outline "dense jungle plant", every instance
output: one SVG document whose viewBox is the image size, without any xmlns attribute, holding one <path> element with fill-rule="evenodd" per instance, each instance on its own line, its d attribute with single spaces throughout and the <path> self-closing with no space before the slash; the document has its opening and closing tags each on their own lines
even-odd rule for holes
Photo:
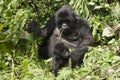
<svg viewBox="0 0 120 80">
<path fill-rule="evenodd" d="M 32 34 L 27 33 L 27 23 L 33 19 L 37 21 L 40 25 L 40 29 L 44 27 L 46 22 L 50 17 L 54 15 L 55 11 L 60 7 L 65 4 L 68 4 L 66 0 L 0 0 L 0 80 L 56 80 L 54 79 L 61 80 L 119 80 L 120 78 L 120 4 L 119 0 L 71 0 L 69 4 L 73 7 L 76 12 L 80 17 L 88 19 L 91 27 L 92 33 L 94 37 L 95 43 L 95 47 L 89 47 L 89 50 L 84 59 L 84 64 L 80 67 L 82 68 L 77 68 L 73 70 L 70 67 L 70 66 L 60 70 L 60 74 L 56 79 L 50 71 L 51 69 L 51 59 L 46 60 L 42 60 L 38 59 L 37 50 L 38 52 L 38 44 L 40 44 L 42 40 L 41 36 L 37 38 Z"/>
</svg>

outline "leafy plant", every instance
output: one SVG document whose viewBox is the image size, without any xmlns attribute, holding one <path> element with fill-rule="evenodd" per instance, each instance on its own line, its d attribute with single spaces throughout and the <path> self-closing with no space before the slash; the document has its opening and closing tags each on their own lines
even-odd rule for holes
<svg viewBox="0 0 120 80">
<path fill-rule="evenodd" d="M 27 23 L 33 19 L 37 21 L 40 25 L 41 28 L 43 28 L 48 19 L 52 16 L 58 8 L 65 4 L 69 4 L 64 0 L 0 0 L 0 79 L 3 80 L 57 80 L 70 80 L 94 80 L 100 80 L 104 79 L 111 80 L 119 80 L 120 72 L 120 36 L 119 28 L 120 20 L 120 5 L 118 1 L 116 0 L 110 1 L 112 0 L 70 0 L 70 4 L 74 9 L 80 17 L 85 18 L 89 21 L 91 29 L 95 42 L 95 47 L 89 47 L 89 50 L 84 59 L 84 64 L 80 67 L 82 68 L 76 68 L 72 71 L 71 66 L 67 67 L 64 68 L 59 71 L 59 76 L 55 78 L 52 73 L 51 70 L 51 59 L 47 60 L 44 60 L 38 59 L 38 53 L 37 55 L 38 48 L 38 44 L 41 44 L 42 38 L 40 37 L 36 38 L 33 34 L 28 34 L 26 30 L 27 30 Z"/>
</svg>

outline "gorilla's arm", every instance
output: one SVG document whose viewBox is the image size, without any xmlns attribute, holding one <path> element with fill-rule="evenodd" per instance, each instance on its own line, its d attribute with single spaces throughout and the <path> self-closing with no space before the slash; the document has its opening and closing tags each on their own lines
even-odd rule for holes
<svg viewBox="0 0 120 80">
<path fill-rule="evenodd" d="M 84 47 L 80 47 L 82 48 L 76 47 L 75 50 L 72 51 L 71 56 L 71 65 L 73 69 L 76 65 L 80 66 L 83 62 L 84 55 L 88 49 L 86 46 Z"/>
<path fill-rule="evenodd" d="M 79 46 L 80 47 L 87 46 L 93 44 L 94 41 L 93 38 L 89 25 L 87 21 L 83 19 L 80 19 L 79 23 L 80 22 L 79 24 L 80 28 L 79 30 L 80 34 L 79 34 L 81 39 L 79 43 L 80 43 Z"/>
<path fill-rule="evenodd" d="M 93 42 L 93 38 L 88 22 L 87 21 L 83 19 L 79 19 L 79 23 L 77 25 L 79 29 L 78 32 L 79 30 L 79 37 L 80 35 L 79 39 L 80 37 L 78 44 L 77 43 L 78 48 L 77 46 L 72 53 L 71 57 L 72 63 L 72 68 L 74 68 L 78 63 L 79 67 L 83 62 L 84 54 L 87 52 L 88 48 L 89 45 L 93 44 L 94 40 Z"/>
<path fill-rule="evenodd" d="M 43 38 L 46 38 L 51 36 L 55 27 L 55 17 L 54 16 L 50 18 L 47 22 L 45 26 L 41 31 L 41 34 Z"/>
<path fill-rule="evenodd" d="M 51 36 L 55 27 L 55 17 L 54 16 L 48 20 L 44 28 L 42 29 L 40 29 L 40 27 L 38 23 L 36 22 L 38 21 L 34 21 L 34 20 L 29 22 L 28 25 L 28 29 L 26 30 L 30 33 L 32 33 L 36 36 L 40 36 L 40 34 L 43 38 L 43 39 L 47 38 Z"/>
</svg>

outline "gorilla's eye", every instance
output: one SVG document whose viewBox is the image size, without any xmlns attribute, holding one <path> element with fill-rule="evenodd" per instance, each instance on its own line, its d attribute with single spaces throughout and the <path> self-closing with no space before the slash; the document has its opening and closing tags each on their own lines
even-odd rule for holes
<svg viewBox="0 0 120 80">
<path fill-rule="evenodd" d="M 71 23 L 71 20 L 66 20 L 63 22 L 67 23 Z"/>
<path fill-rule="evenodd" d="M 62 27 L 62 23 L 64 22 L 61 21 L 57 23 L 57 27 L 60 29 Z"/>
<path fill-rule="evenodd" d="M 68 24 L 71 23 L 71 20 L 65 19 L 67 20 L 62 20 L 58 22 L 58 26 L 60 26 L 64 23 Z"/>
<path fill-rule="evenodd" d="M 58 22 L 58 25 L 62 25 L 63 21 L 59 21 L 61 22 Z"/>
</svg>

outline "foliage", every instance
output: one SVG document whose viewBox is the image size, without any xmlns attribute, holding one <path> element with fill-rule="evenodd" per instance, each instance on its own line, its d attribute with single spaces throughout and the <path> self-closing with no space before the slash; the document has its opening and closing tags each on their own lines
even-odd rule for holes
<svg viewBox="0 0 120 80">
<path fill-rule="evenodd" d="M 87 0 L 89 1 L 83 0 L 72 0 L 70 4 L 71 4 L 77 13 L 78 14 L 83 17 L 89 20 L 89 21 L 91 25 L 91 27 L 93 31 L 92 32 L 94 33 L 92 33 L 94 37 L 95 42 L 97 43 L 102 42 L 104 43 L 102 35 L 103 29 L 107 26 L 113 27 L 114 29 L 114 25 L 116 28 L 116 24 L 117 26 L 120 22 L 120 10 L 119 6 L 120 8 L 119 2 L 115 1 L 111 4 L 109 4 L 108 5 L 107 0 L 106 1 L 102 0 Z"/>
<path fill-rule="evenodd" d="M 47 60 L 42 60 L 38 59 L 37 50 L 38 52 L 38 44 L 40 44 L 42 40 L 41 36 L 37 38 L 32 35 L 27 33 L 27 23 L 33 19 L 39 22 L 41 28 L 45 26 L 46 21 L 50 18 L 59 7 L 65 4 L 69 4 L 64 0 L 0 0 L 0 79 L 3 80 L 55 80 L 55 77 L 53 75 L 51 71 L 50 73 L 51 67 L 51 59 Z M 75 68 L 73 71 L 70 66 L 62 69 L 59 73 L 61 74 L 56 78 L 58 80 L 100 80 L 104 79 L 111 80 L 119 80 L 120 78 L 120 3 L 116 0 L 71 0 L 70 4 L 74 9 L 77 13 L 79 15 L 84 18 L 88 19 L 90 23 L 93 36 L 94 36 L 95 43 L 95 47 L 90 47 L 88 52 L 85 56 L 84 60 L 84 64 L 79 68 Z"/>
</svg>

